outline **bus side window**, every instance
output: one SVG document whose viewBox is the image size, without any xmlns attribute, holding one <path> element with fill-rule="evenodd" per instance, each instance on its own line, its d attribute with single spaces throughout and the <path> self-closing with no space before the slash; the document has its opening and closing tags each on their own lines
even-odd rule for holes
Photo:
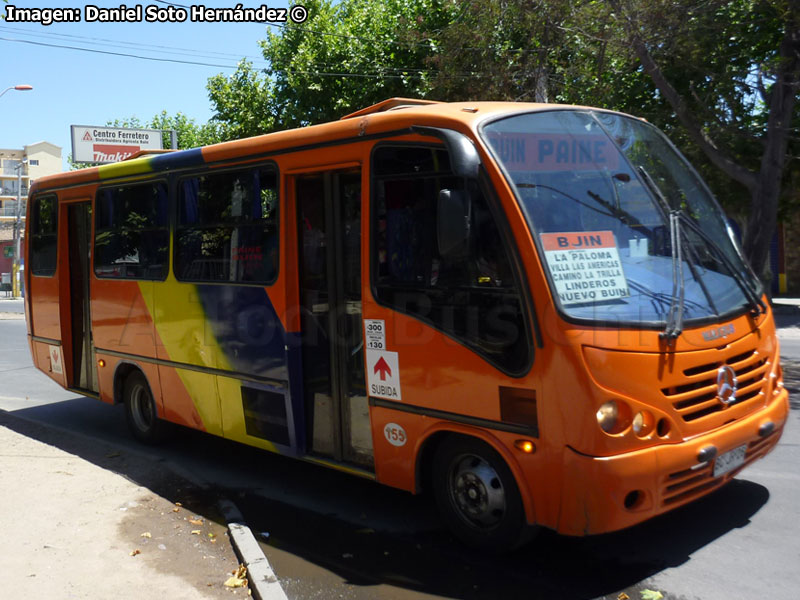
<svg viewBox="0 0 800 600">
<path fill-rule="evenodd" d="M 96 197 L 94 270 L 97 277 L 145 280 L 164 280 L 168 272 L 169 225 L 167 188 L 165 182 L 149 182 L 144 184 L 126 185 L 100 189 Z"/>
<path fill-rule="evenodd" d="M 478 353 L 502 370 L 514 374 L 523 372 L 530 362 L 531 350 L 520 293 L 512 271 L 508 251 L 491 210 L 476 182 L 453 176 L 445 150 L 424 146 L 378 146 L 373 155 L 374 178 L 372 234 L 377 255 L 373 258 L 374 287 L 378 302 L 425 321 Z M 454 253 L 440 252 L 438 240 L 438 199 L 442 190 L 450 190 L 451 195 L 469 199 L 469 232 L 465 247 Z"/>
<path fill-rule="evenodd" d="M 272 167 L 259 167 L 187 177 L 179 182 L 178 215 L 175 239 L 175 276 L 185 281 L 270 284 L 276 279 L 278 268 L 278 198 L 277 175 Z"/>
<path fill-rule="evenodd" d="M 51 276 L 55 273 L 57 262 L 57 196 L 38 196 L 33 200 L 32 211 L 31 236 L 32 240 L 31 247 L 31 274 L 38 276 Z"/>
</svg>

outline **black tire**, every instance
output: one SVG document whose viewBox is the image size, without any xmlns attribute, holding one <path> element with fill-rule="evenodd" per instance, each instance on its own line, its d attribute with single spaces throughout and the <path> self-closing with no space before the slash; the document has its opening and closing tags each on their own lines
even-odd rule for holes
<svg viewBox="0 0 800 600">
<path fill-rule="evenodd" d="M 514 477 L 503 458 L 487 444 L 474 438 L 454 436 L 442 442 L 435 454 L 433 466 L 433 488 L 439 510 L 452 533 L 466 545 L 498 553 L 513 550 L 529 539 L 534 529 L 527 525 L 520 493 Z"/>
<path fill-rule="evenodd" d="M 138 441 L 148 444 L 158 444 L 164 441 L 168 434 L 168 423 L 158 417 L 156 406 L 146 378 L 141 372 L 135 371 L 127 377 L 124 384 L 123 393 L 127 424 L 132 434 Z"/>
</svg>

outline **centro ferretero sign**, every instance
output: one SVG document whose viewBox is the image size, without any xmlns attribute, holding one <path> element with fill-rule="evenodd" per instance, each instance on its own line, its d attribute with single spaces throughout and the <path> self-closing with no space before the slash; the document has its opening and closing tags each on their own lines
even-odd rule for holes
<svg viewBox="0 0 800 600">
<path fill-rule="evenodd" d="M 71 125 L 71 132 L 73 161 L 78 162 L 101 163 L 111 163 L 121 161 L 142 150 L 163 150 L 162 135 L 161 130 L 111 127 L 81 126 Z"/>
</svg>

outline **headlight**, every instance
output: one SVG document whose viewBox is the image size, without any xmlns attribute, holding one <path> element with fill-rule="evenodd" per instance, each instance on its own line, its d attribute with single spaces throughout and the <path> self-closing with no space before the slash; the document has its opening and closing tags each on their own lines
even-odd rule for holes
<svg viewBox="0 0 800 600">
<path fill-rule="evenodd" d="M 620 400 L 609 400 L 600 406 L 596 413 L 596 417 L 599 427 L 606 433 L 612 435 L 620 434 L 627 430 L 631 425 L 632 413 L 631 407 L 625 402 Z"/>
<path fill-rule="evenodd" d="M 617 403 L 614 401 L 609 401 L 600 406 L 596 414 L 598 425 L 607 433 L 611 433 L 615 430 L 619 417 L 619 409 Z"/>
</svg>

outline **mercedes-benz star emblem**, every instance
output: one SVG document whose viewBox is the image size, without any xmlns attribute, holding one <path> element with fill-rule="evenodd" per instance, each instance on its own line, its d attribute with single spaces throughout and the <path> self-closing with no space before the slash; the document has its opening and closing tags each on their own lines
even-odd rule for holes
<svg viewBox="0 0 800 600">
<path fill-rule="evenodd" d="M 735 401 L 737 389 L 737 380 L 735 372 L 730 366 L 724 365 L 717 370 L 717 399 L 725 406 L 729 405 Z"/>
</svg>

